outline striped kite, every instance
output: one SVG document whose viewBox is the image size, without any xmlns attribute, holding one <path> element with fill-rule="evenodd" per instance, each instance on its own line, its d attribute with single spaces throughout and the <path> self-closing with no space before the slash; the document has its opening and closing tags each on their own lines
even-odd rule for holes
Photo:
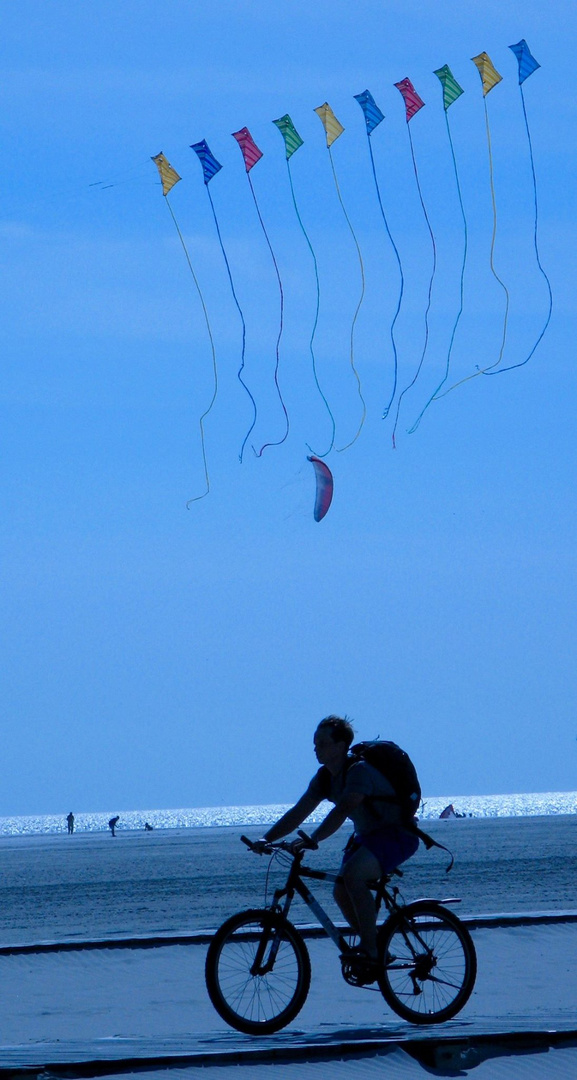
<svg viewBox="0 0 577 1080">
<path fill-rule="evenodd" d="M 358 394 L 362 404 L 362 417 L 357 431 L 352 440 L 343 447 L 337 449 L 341 451 L 348 449 L 357 439 L 363 426 L 366 416 L 366 404 L 363 397 L 360 378 L 355 366 L 354 353 L 354 341 L 355 325 L 363 300 L 365 289 L 364 267 L 359 244 L 344 205 L 334 165 L 331 149 L 334 142 L 338 139 L 345 129 L 335 115 L 329 104 L 326 102 L 314 110 L 319 117 L 325 130 L 326 144 L 338 198 L 357 251 L 360 269 L 361 281 L 361 292 L 352 321 L 350 337 L 350 364 L 357 382 Z"/>
<path fill-rule="evenodd" d="M 260 210 L 250 175 L 250 171 L 263 156 L 262 152 L 255 143 L 247 127 L 232 133 L 240 148 L 243 156 L 248 181 L 259 220 L 274 266 L 278 284 L 280 297 L 280 321 L 275 353 L 276 359 L 274 373 L 274 379 L 279 399 L 285 418 L 285 432 L 279 440 L 265 443 L 256 454 L 259 458 L 266 447 L 281 445 L 287 438 L 289 431 L 289 416 L 282 395 L 278 379 L 278 374 L 280 359 L 280 344 L 283 332 L 284 304 L 284 297 L 282 283 L 277 262 Z"/>
<path fill-rule="evenodd" d="M 193 502 L 205 497 L 210 492 L 210 485 L 205 446 L 204 421 L 210 412 L 216 399 L 218 387 L 218 379 L 215 346 L 205 303 L 185 242 L 168 198 L 168 194 L 181 178 L 162 152 L 151 157 L 158 170 L 162 184 L 163 195 L 175 226 L 200 300 L 203 311 L 211 348 L 214 384 L 212 397 L 207 409 L 201 416 L 199 422 L 200 427 L 201 443 L 206 489 L 201 495 L 193 497 L 187 501 L 187 507 Z"/>
</svg>

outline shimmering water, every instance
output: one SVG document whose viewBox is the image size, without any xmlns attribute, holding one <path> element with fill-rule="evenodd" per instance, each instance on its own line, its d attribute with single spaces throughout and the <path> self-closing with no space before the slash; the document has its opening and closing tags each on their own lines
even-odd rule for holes
<svg viewBox="0 0 577 1080">
<path fill-rule="evenodd" d="M 110 813 L 96 812 L 75 812 L 75 830 L 81 832 L 106 832 L 111 815 L 121 814 L 116 830 L 142 830 L 146 821 L 155 829 L 169 829 L 238 826 L 260 826 L 276 820 L 289 807 L 284 804 L 259 805 L 156 810 L 134 810 L 121 812 L 113 807 Z M 458 814 L 480 818 L 568 815 L 577 813 L 577 791 L 476 796 L 450 795 L 424 798 L 420 819 L 437 819 L 444 808 L 451 803 Z M 18 816 L 0 818 L 0 836 L 59 834 L 67 831 L 66 814 Z M 329 808 L 328 804 L 322 804 L 310 818 L 312 822 L 321 820 Z"/>
</svg>

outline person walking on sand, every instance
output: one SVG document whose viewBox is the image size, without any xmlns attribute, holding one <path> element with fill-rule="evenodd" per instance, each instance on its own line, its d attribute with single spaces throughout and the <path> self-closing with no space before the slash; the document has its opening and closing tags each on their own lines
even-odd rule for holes
<svg viewBox="0 0 577 1080">
<path fill-rule="evenodd" d="M 115 837 L 116 833 L 115 832 L 116 827 L 119 820 L 119 815 L 111 818 L 108 824 L 111 831 L 112 836 Z"/>
<path fill-rule="evenodd" d="M 325 798 L 334 804 L 333 808 L 312 832 L 309 843 L 304 839 L 295 840 L 291 846 L 295 852 L 310 846 L 316 849 L 319 843 L 337 831 L 348 817 L 356 829 L 345 849 L 334 897 L 347 922 L 360 938 L 358 953 L 358 977 L 361 984 L 367 985 L 375 981 L 378 972 L 377 959 L 376 910 L 370 883 L 396 868 L 417 852 L 419 838 L 401 823 L 401 812 L 392 786 L 382 773 L 366 761 L 353 759 L 348 754 L 354 738 L 353 728 L 346 718 L 330 716 L 320 722 L 314 734 L 314 749 L 320 768 L 297 803 L 269 828 L 257 845 L 278 840 L 295 830 Z"/>
<path fill-rule="evenodd" d="M 66 819 L 67 823 L 67 828 L 68 834 L 72 834 L 74 831 L 74 815 L 71 810 Z"/>
</svg>

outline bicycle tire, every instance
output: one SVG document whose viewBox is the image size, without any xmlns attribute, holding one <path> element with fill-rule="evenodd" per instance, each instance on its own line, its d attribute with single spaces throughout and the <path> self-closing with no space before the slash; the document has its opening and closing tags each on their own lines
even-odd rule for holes
<svg viewBox="0 0 577 1080">
<path fill-rule="evenodd" d="M 475 948 L 469 932 L 454 913 L 441 905 L 428 901 L 416 901 L 395 914 L 381 927 L 379 935 L 379 948 L 383 966 L 377 982 L 386 1002 L 397 1015 L 415 1024 L 441 1023 L 454 1017 L 468 1001 L 475 983 L 477 967 Z"/>
<path fill-rule="evenodd" d="M 232 1027 L 246 1034 L 270 1034 L 288 1025 L 300 1011 L 308 995 L 311 976 L 310 958 L 304 941 L 296 928 L 280 914 L 265 910 L 254 910 L 238 913 L 227 920 L 215 934 L 208 949 L 205 968 L 206 985 L 210 999 L 219 1015 Z M 253 974 L 251 970 L 256 960 L 259 945 L 264 949 L 264 967 L 270 960 L 272 947 L 277 950 L 273 966 L 262 974 Z"/>
</svg>

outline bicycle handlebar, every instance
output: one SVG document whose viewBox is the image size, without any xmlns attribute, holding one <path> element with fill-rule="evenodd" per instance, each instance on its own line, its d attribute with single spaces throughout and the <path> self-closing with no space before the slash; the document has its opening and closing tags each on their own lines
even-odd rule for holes
<svg viewBox="0 0 577 1080">
<path fill-rule="evenodd" d="M 252 851 L 259 854 L 271 854 L 275 850 L 282 850 L 286 851 L 295 857 L 302 858 L 304 851 L 298 852 L 294 852 L 292 848 L 292 843 L 283 839 L 277 842 L 261 841 L 264 846 L 262 849 L 254 842 L 244 835 L 241 835 L 240 840 Z M 304 843 L 305 847 L 314 851 L 318 845 L 314 844 L 309 836 L 302 830 L 298 830 L 298 835 Z"/>
</svg>

